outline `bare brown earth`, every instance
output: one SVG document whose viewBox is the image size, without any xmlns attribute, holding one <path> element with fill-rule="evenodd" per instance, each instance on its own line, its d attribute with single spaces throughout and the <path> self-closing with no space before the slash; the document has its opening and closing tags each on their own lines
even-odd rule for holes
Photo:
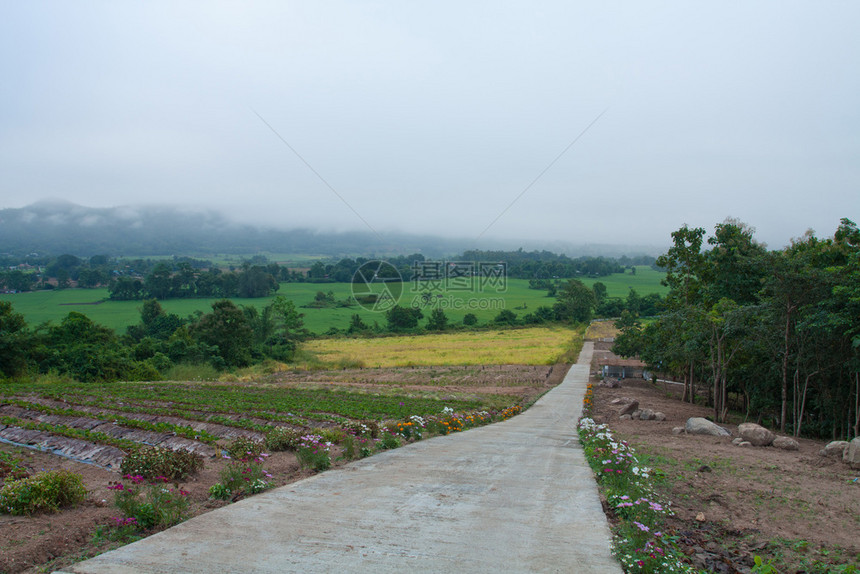
<svg viewBox="0 0 860 574">
<path fill-rule="evenodd" d="M 23 460 L 30 474 L 46 470 L 66 469 L 81 474 L 89 495 L 82 506 L 57 513 L 28 516 L 0 515 L 0 574 L 49 572 L 124 544 L 109 539 L 110 527 L 118 513 L 113 506 L 113 492 L 107 487 L 120 478 L 118 472 L 40 451 L 0 443 L 0 451 L 12 453 Z M 262 384 L 284 386 L 338 386 L 370 392 L 429 392 L 454 396 L 491 394 L 512 396 L 525 405 L 561 382 L 568 368 L 564 366 L 505 366 L 433 367 L 302 372 L 285 371 L 253 381 L 237 381 L 233 384 Z M 219 472 L 229 463 L 217 456 L 206 456 L 204 470 L 177 486 L 191 493 L 192 517 L 207 512 L 228 503 L 209 499 L 208 488 L 219 481 Z M 271 475 L 274 486 L 281 486 L 311 475 L 311 471 L 301 470 L 294 453 L 276 451 L 267 458 L 265 468 Z M 46 416 L 8 405 L 0 405 L 0 413 L 25 419 L 73 426 L 82 422 L 86 428 L 105 430 L 81 418 L 71 422 L 68 417 Z M 202 427 L 226 440 L 238 435 L 254 437 L 257 433 L 234 428 L 218 429 L 219 425 L 207 423 Z M 124 416 L 154 422 L 200 425 L 199 421 L 183 421 L 174 417 L 161 417 L 123 412 Z M 110 421 L 112 411 L 82 406 L 76 407 L 96 419 Z M 26 400 L 50 406 L 69 406 L 68 404 L 30 396 L 21 396 Z M 210 447 L 196 443 L 195 451 L 215 455 Z M 132 440 L 142 432 L 122 435 Z M 335 449 L 333 460 L 341 454 Z M 222 436 L 221 430 L 230 431 Z"/>
<path fill-rule="evenodd" d="M 779 572 L 838 572 L 841 566 L 860 562 L 860 472 L 850 469 L 840 461 L 818 455 L 826 441 L 799 439 L 799 451 L 786 451 L 771 447 L 738 447 L 731 444 L 732 437 L 723 438 L 672 433 L 673 427 L 683 426 L 689 417 L 710 417 L 713 411 L 705 407 L 679 401 L 680 386 L 627 379 L 621 381 L 621 389 L 602 386 L 594 378 L 594 417 L 597 422 L 606 423 L 619 438 L 626 440 L 654 467 L 665 473 L 665 479 L 658 482 L 658 491 L 673 504 L 676 515 L 668 524 L 679 534 L 681 544 L 698 567 L 719 572 L 749 572 L 755 555 L 772 560 Z M 640 407 L 664 412 L 666 421 L 621 420 L 610 401 L 621 396 L 638 400 Z M 606 351 L 611 343 L 595 342 L 595 349 Z M 737 437 L 737 425 L 722 425 Z M 595 352 L 594 370 L 600 357 L 607 354 Z"/>
</svg>

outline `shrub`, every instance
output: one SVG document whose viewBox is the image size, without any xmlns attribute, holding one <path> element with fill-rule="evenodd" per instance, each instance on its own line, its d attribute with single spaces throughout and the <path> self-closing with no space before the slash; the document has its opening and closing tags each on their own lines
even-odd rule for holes
<svg viewBox="0 0 860 574">
<path fill-rule="evenodd" d="M 259 493 L 271 487 L 271 485 L 266 479 L 271 478 L 270 474 L 263 469 L 263 463 L 267 455 L 262 454 L 252 459 L 234 461 L 220 472 L 221 481 L 212 486 L 209 491 L 211 497 L 225 500 L 237 497 L 241 495 L 250 495 Z"/>
<path fill-rule="evenodd" d="M 167 448 L 153 446 L 151 447 L 143 447 L 131 452 L 123 459 L 120 469 L 123 475 L 140 476 L 151 480 L 162 476 L 168 480 L 183 480 L 190 475 L 196 473 L 204 467 L 203 457 L 198 454 L 183 450 L 174 451 Z"/>
<path fill-rule="evenodd" d="M 263 450 L 263 442 L 257 441 L 247 437 L 240 436 L 231 441 L 225 448 L 230 458 L 237 460 L 247 460 L 257 458 Z"/>
<path fill-rule="evenodd" d="M 365 436 L 363 437 L 377 438 L 379 434 L 380 428 L 378 422 L 374 421 L 351 421 L 344 426 L 345 432 L 352 434 L 357 437 Z"/>
<path fill-rule="evenodd" d="M 400 441 L 397 435 L 393 433 L 389 432 L 385 432 L 377 446 L 381 449 L 392 449 L 397 448 L 401 446 Z"/>
<path fill-rule="evenodd" d="M 264 442 L 266 449 L 275 452 L 297 449 L 301 435 L 301 431 L 287 427 L 278 426 L 274 428 L 266 433 Z"/>
<path fill-rule="evenodd" d="M 330 453 L 331 443 L 324 441 L 320 435 L 310 434 L 301 437 L 297 453 L 297 457 L 301 466 L 305 468 L 310 468 L 316 471 L 324 471 L 331 467 L 331 460 Z"/>
<path fill-rule="evenodd" d="M 83 484 L 81 475 L 64 470 L 39 473 L 31 477 L 8 481 L 0 490 L 0 512 L 16 515 L 30 514 L 41 511 L 50 512 L 57 512 L 60 508 L 76 506 L 86 498 L 86 490 Z"/>
<path fill-rule="evenodd" d="M 0 484 L 7 480 L 16 480 L 26 478 L 30 475 L 27 470 L 21 463 L 19 459 L 6 452 L 0 452 Z"/>
<path fill-rule="evenodd" d="M 166 487 L 167 478 L 163 477 L 154 480 L 148 485 L 144 485 L 145 479 L 142 475 L 125 474 L 124 479 L 129 482 L 131 486 L 127 486 L 122 482 L 108 487 L 116 492 L 114 501 L 117 508 L 124 514 L 124 518 L 117 518 L 117 525 L 123 527 L 134 527 L 140 530 L 146 530 L 154 528 L 166 528 L 174 525 L 186 519 L 189 507 L 188 492 L 178 488 L 170 489 Z"/>
</svg>

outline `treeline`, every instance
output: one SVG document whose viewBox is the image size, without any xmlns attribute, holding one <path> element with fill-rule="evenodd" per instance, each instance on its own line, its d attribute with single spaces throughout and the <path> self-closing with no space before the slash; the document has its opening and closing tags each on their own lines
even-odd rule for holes
<svg viewBox="0 0 860 574">
<path fill-rule="evenodd" d="M 241 270 L 225 272 L 216 267 L 203 270 L 196 269 L 185 261 L 174 267 L 165 263 L 159 264 L 142 280 L 138 277 L 121 275 L 111 279 L 108 287 L 110 300 L 139 300 L 150 298 L 161 300 L 183 298 L 230 298 L 234 297 L 251 298 L 266 297 L 278 291 L 280 280 L 289 280 L 290 271 L 275 264 L 268 266 L 244 264 Z"/>
<path fill-rule="evenodd" d="M 58 324 L 31 329 L 20 314 L 15 313 L 10 302 L 0 301 L 0 379 L 23 379 L 49 375 L 72 378 L 80 381 L 159 380 L 177 365 L 209 366 L 218 370 L 244 366 L 270 359 L 290 361 L 298 341 L 307 336 L 302 317 L 291 301 L 279 296 L 261 310 L 251 306 L 240 306 L 225 298 L 212 303 L 212 311 L 183 318 L 166 312 L 154 298 L 143 302 L 140 323 L 129 327 L 123 336 L 93 322 L 84 314 L 72 311 Z"/>
<path fill-rule="evenodd" d="M 351 282 L 360 266 L 373 259 L 364 257 L 314 262 L 308 270 L 291 269 L 269 261 L 265 256 L 257 255 L 228 270 L 220 268 L 208 260 L 174 256 L 172 260 L 158 259 L 114 259 L 102 254 L 83 259 L 67 253 L 57 257 L 29 256 L 24 258 L 0 257 L 0 290 L 16 292 L 51 289 L 108 287 L 111 299 L 118 300 L 231 297 L 264 297 L 274 293 L 281 282 Z M 635 272 L 635 265 L 654 265 L 654 258 L 647 256 L 632 258 L 579 257 L 575 259 L 547 251 L 466 251 L 448 260 L 436 262 L 441 273 L 445 273 L 450 264 L 455 264 L 459 273 L 472 266 L 475 274 L 480 273 L 481 266 L 502 265 L 506 277 L 544 281 L 583 276 L 598 277 L 625 271 L 628 267 Z M 428 260 L 422 253 L 390 257 L 384 259 L 397 270 L 404 281 L 411 281 L 426 273 Z"/>
<path fill-rule="evenodd" d="M 715 420 L 724 422 L 730 409 L 742 411 L 744 416 L 794 434 L 821 437 L 847 437 L 860 435 L 860 233 L 855 223 L 845 218 L 832 238 L 820 239 L 810 232 L 783 249 L 770 251 L 755 241 L 752 228 L 731 219 L 717 225 L 705 248 L 705 229 L 683 227 L 672 234 L 673 246 L 656 261 L 667 271 L 666 284 L 671 288 L 665 310 L 655 322 L 643 327 L 633 314 L 624 314 L 614 352 L 626 356 L 639 355 L 650 367 L 685 381 L 685 398 L 693 402 L 698 395 L 713 407 Z"/>
</svg>

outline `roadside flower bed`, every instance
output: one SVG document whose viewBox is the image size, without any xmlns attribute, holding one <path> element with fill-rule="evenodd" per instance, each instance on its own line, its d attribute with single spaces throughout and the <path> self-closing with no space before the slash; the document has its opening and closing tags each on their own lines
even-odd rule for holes
<svg viewBox="0 0 860 574">
<path fill-rule="evenodd" d="M 592 386 L 588 385 L 583 406 L 583 416 L 578 423 L 578 432 L 588 461 L 594 472 L 599 488 L 607 500 L 609 512 L 617 520 L 613 527 L 613 539 L 612 550 L 626 573 L 652 573 L 697 572 L 683 561 L 683 555 L 674 542 L 672 536 L 663 531 L 664 517 L 672 515 L 671 503 L 660 500 L 651 486 L 652 471 L 639 463 L 634 451 L 626 441 L 619 441 L 612 434 L 607 425 L 599 425 L 589 417 L 592 404 Z"/>
</svg>

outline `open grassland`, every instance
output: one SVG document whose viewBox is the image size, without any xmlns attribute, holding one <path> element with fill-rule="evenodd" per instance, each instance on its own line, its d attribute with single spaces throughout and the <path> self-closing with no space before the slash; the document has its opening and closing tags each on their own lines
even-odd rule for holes
<svg viewBox="0 0 860 574">
<path fill-rule="evenodd" d="M 501 364 L 546 365 L 557 363 L 562 356 L 581 341 L 581 332 L 562 327 L 534 327 L 536 328 L 451 333 L 415 336 L 402 336 L 354 339 L 346 338 L 319 339 L 306 342 L 301 349 L 313 355 L 324 364 L 358 366 L 378 368 L 443 365 L 486 365 Z"/>
<path fill-rule="evenodd" d="M 579 278 L 583 283 L 590 287 L 596 282 L 602 282 L 607 288 L 607 296 L 612 297 L 626 297 L 631 288 L 636 290 L 639 295 L 643 296 L 654 292 L 664 297 L 669 292 L 669 288 L 660 284 L 665 276 L 664 272 L 655 270 L 647 266 L 635 266 L 636 273 L 632 275 L 629 271 L 596 278 Z"/>
<path fill-rule="evenodd" d="M 95 322 L 113 329 L 122 335 L 128 326 L 139 323 L 142 301 L 109 301 L 107 288 L 95 289 L 71 289 L 12 294 L 0 294 L 0 300 L 11 301 L 15 311 L 22 314 L 32 327 L 48 321 L 57 323 L 71 311 L 83 313 Z M 467 313 L 475 314 L 480 324 L 488 323 L 503 309 L 512 310 L 519 318 L 541 306 L 552 306 L 556 300 L 547 296 L 544 290 L 528 289 L 528 280 L 508 279 L 504 289 L 488 289 L 434 291 L 436 305 L 443 309 L 453 324 L 461 323 Z M 337 300 L 347 300 L 351 295 L 351 283 L 282 283 L 277 294 L 292 299 L 303 314 L 306 328 L 315 333 L 322 334 L 332 328 L 344 329 L 348 326 L 351 315 L 358 314 L 366 324 L 385 326 L 385 314 L 365 309 L 357 305 L 347 307 L 311 308 L 303 307 L 313 301 L 317 291 L 332 292 Z M 631 287 L 641 295 L 652 293 L 665 294 L 666 288 L 659 284 L 665 274 L 640 265 L 635 275 L 628 272 L 597 278 L 582 278 L 583 283 L 590 286 L 597 281 L 605 283 L 609 297 L 626 297 Z M 185 317 L 198 312 L 209 312 L 215 299 L 174 299 L 160 302 L 166 312 Z M 403 283 L 400 305 L 422 304 L 422 294 L 429 291 L 426 286 Z M 253 299 L 233 298 L 237 304 L 262 308 L 271 302 L 272 297 Z M 432 307 L 423 307 L 425 317 L 429 316 Z"/>
</svg>

